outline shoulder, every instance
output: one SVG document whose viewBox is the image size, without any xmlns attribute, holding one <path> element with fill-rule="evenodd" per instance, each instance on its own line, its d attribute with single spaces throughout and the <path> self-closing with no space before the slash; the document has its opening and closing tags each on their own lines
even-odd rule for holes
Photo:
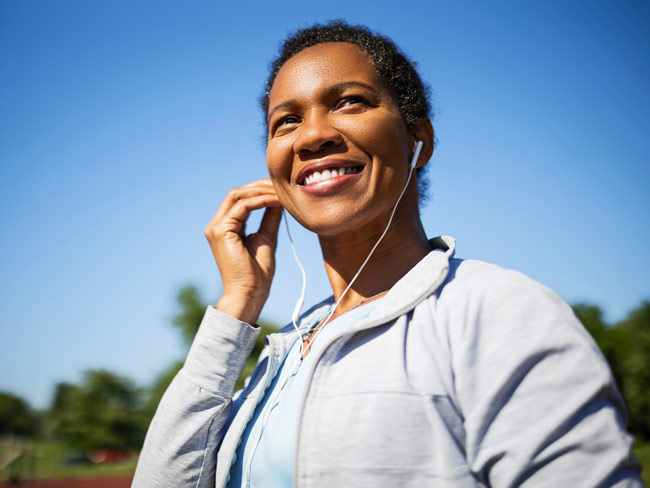
<svg viewBox="0 0 650 488">
<path fill-rule="evenodd" d="M 442 285 L 427 301 L 436 326 L 444 329 L 451 345 L 455 345 L 477 359 L 477 349 L 485 348 L 498 355 L 509 352 L 516 356 L 521 351 L 525 350 L 533 354 L 542 350 L 554 350 L 560 348 L 578 348 L 601 364 L 598 348 L 566 302 L 550 289 L 522 273 L 492 264 L 474 260 L 450 259 L 449 273 Z M 499 352 L 492 349 L 498 346 Z"/>
<path fill-rule="evenodd" d="M 500 485 L 519 485 L 514 480 L 528 478 L 558 480 L 554 485 L 575 486 L 574 478 L 584 477 L 584 486 L 598 486 L 608 474 L 628 465 L 630 439 L 625 432 L 625 408 L 605 360 L 597 346 L 567 304 L 551 290 L 522 273 L 479 261 L 450 259 L 448 276 L 440 288 L 426 300 L 429 327 L 442 341 L 435 353 L 447 360 L 452 393 L 463 415 L 471 470 Z M 599 465 L 586 473 L 574 466 Z"/>
<path fill-rule="evenodd" d="M 564 303 L 555 293 L 540 283 L 520 272 L 482 261 L 453 258 L 449 262 L 449 271 L 445 281 L 440 289 L 442 293 L 460 293 L 472 296 L 475 295 L 525 294 L 540 295 L 550 299 L 555 299 Z"/>
<path fill-rule="evenodd" d="M 471 311 L 484 314 L 496 313 L 509 314 L 525 309 L 527 313 L 535 311 L 542 307 L 548 314 L 552 312 L 573 317 L 573 313 L 569 305 L 550 289 L 524 274 L 520 272 L 477 260 L 450 259 L 448 276 L 434 295 L 440 306 L 447 307 L 469 307 Z"/>
</svg>

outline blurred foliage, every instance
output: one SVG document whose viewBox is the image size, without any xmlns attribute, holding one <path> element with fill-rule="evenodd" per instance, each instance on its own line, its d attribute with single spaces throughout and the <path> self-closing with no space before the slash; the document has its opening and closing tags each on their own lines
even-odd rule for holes
<svg viewBox="0 0 650 488">
<path fill-rule="evenodd" d="M 12 435 L 28 437 L 36 433 L 38 423 L 36 414 L 31 411 L 27 403 L 22 399 L 9 393 L 0 392 L 0 435 Z"/>
<path fill-rule="evenodd" d="M 650 440 L 650 301 L 644 301 L 639 307 L 630 312 L 626 318 L 614 324 L 605 323 L 602 312 L 597 306 L 585 304 L 573 305 L 574 312 L 594 338 L 611 366 L 614 376 L 629 409 L 629 417 L 628 428 L 635 437 L 646 442 Z"/>
<path fill-rule="evenodd" d="M 183 365 L 183 361 L 177 361 L 157 376 L 153 383 L 149 389 L 146 402 L 144 409 L 146 415 L 150 420 L 155 413 L 156 409 L 166 390 L 176 375 Z"/>
<path fill-rule="evenodd" d="M 180 311 L 172 318 L 172 324 L 176 327 L 180 329 L 184 341 L 190 346 L 195 336 L 208 304 L 204 302 L 196 286 L 192 285 L 186 285 L 181 288 L 177 294 L 177 301 Z"/>
<path fill-rule="evenodd" d="M 624 332 L 605 323 L 602 310 L 598 306 L 586 304 L 577 304 L 572 307 L 575 314 L 595 340 L 610 365 L 618 386 L 621 388 L 624 380 L 624 368 L 620 361 L 621 346 L 626 340 L 623 336 Z"/>
<path fill-rule="evenodd" d="M 625 345 L 622 349 L 617 359 L 623 366 L 621 381 L 621 387 L 630 411 L 629 429 L 640 438 L 650 441 L 650 302 L 645 301 L 640 307 L 634 310 L 622 321 L 617 324 L 614 329 L 619 329 Z"/>
<path fill-rule="evenodd" d="M 84 373 L 84 379 L 80 385 L 61 383 L 57 385 L 50 413 L 50 419 L 54 436 L 66 441 L 69 446 L 86 452 L 101 449 L 139 449 L 143 441 L 148 419 L 143 411 L 143 395 L 141 390 L 129 379 L 104 370 L 89 370 Z"/>
<path fill-rule="evenodd" d="M 641 464 L 643 468 L 641 473 L 642 479 L 646 487 L 650 487 L 650 443 L 643 443 L 635 442 L 633 453 L 635 457 Z"/>
</svg>

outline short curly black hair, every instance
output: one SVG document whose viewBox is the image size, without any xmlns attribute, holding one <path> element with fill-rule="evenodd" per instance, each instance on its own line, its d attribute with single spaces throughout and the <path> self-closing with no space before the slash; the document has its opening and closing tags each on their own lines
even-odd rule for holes
<svg viewBox="0 0 650 488">
<path fill-rule="evenodd" d="M 276 77 L 283 65 L 292 57 L 307 48 L 321 43 L 334 42 L 344 42 L 355 44 L 369 56 L 376 68 L 378 73 L 392 94 L 408 127 L 412 128 L 422 119 L 430 116 L 431 108 L 429 96 L 430 90 L 420 77 L 413 62 L 411 62 L 392 40 L 363 26 L 352 26 L 341 20 L 335 20 L 324 24 L 318 24 L 299 30 L 285 39 L 281 46 L 279 56 L 272 61 L 261 102 L 265 118 L 268 113 L 270 92 Z"/>
<path fill-rule="evenodd" d="M 282 66 L 293 56 L 310 47 L 321 43 L 336 42 L 344 42 L 354 44 L 368 55 L 397 104 L 407 126 L 412 128 L 423 119 L 431 116 L 430 88 L 420 77 L 415 66 L 392 40 L 364 26 L 350 25 L 343 20 L 335 20 L 322 24 L 317 24 L 301 29 L 290 35 L 281 43 L 278 56 L 270 63 L 269 73 L 261 99 L 265 127 L 268 131 L 268 122 L 267 118 L 271 88 Z M 422 205 L 427 199 L 428 182 L 423 172 L 427 165 L 417 169 L 419 201 Z"/>
</svg>

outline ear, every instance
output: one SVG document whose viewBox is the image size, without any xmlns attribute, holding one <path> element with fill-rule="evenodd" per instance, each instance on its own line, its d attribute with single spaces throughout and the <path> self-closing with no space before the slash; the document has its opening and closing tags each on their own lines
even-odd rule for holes
<svg viewBox="0 0 650 488">
<path fill-rule="evenodd" d="M 412 135 L 415 141 L 422 141 L 423 145 L 415 168 L 423 167 L 430 159 L 434 150 L 434 131 L 430 119 L 427 117 L 420 120 L 412 130 Z"/>
</svg>

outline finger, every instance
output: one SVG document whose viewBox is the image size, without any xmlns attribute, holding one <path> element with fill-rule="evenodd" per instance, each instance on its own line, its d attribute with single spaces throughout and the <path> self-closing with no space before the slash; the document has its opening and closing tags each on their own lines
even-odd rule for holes
<svg viewBox="0 0 650 488">
<path fill-rule="evenodd" d="M 222 207 L 235 204 L 239 200 L 259 195 L 275 195 L 275 189 L 270 185 L 254 185 L 231 189 L 226 196 L 221 206 Z"/>
<path fill-rule="evenodd" d="M 235 205 L 224 202 L 219 210 L 205 228 L 205 235 L 209 241 L 216 240 L 226 236 L 232 232 L 241 235 L 244 229 L 246 221 L 251 211 L 269 206 L 276 206 L 280 204 L 275 194 L 268 193 L 260 195 L 256 192 L 254 196 L 237 200 Z"/>
<path fill-rule="evenodd" d="M 274 186 L 269 178 L 265 178 L 263 179 L 256 180 L 245 185 L 243 185 L 239 188 L 245 188 L 255 186 Z"/>
<path fill-rule="evenodd" d="M 265 210 L 258 232 L 258 234 L 266 237 L 274 243 L 277 241 L 277 236 L 279 227 L 282 217 L 282 207 L 269 207 Z"/>
<path fill-rule="evenodd" d="M 268 207 L 280 207 L 281 205 L 275 194 L 270 195 L 260 195 L 239 200 L 231 208 L 224 218 L 225 231 L 231 231 L 240 234 L 246 221 L 252 211 Z"/>
<path fill-rule="evenodd" d="M 225 217 L 237 203 L 241 200 L 247 199 L 258 196 L 277 197 L 273 188 L 267 185 L 263 185 L 261 186 L 241 187 L 230 190 L 211 220 L 209 225 Z"/>
</svg>

